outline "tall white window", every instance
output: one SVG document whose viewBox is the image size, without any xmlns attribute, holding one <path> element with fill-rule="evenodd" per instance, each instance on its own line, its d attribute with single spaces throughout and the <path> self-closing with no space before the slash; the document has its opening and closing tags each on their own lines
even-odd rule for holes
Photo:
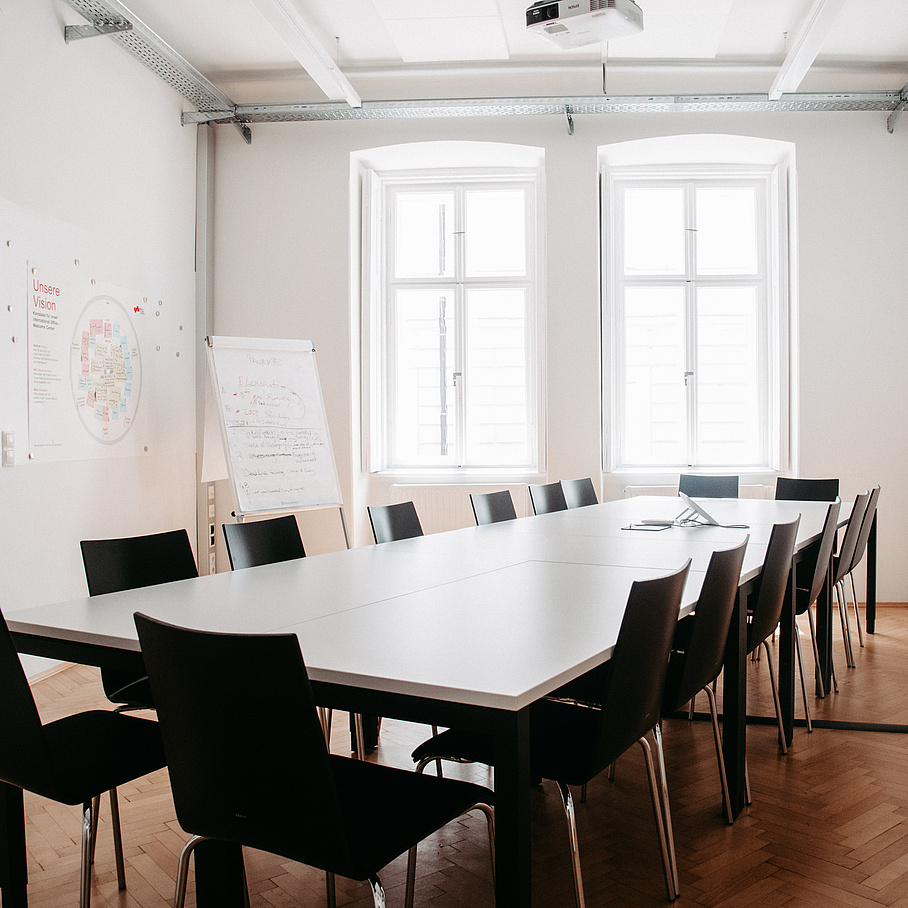
<svg viewBox="0 0 908 908">
<path fill-rule="evenodd" d="M 787 338 L 781 313 L 780 246 L 781 228 L 773 168 L 723 168 L 711 171 L 688 168 L 614 168 L 609 176 L 607 208 L 608 306 L 611 312 L 611 452 L 613 468 L 640 471 L 693 467 L 778 470 L 782 436 Z"/>
<path fill-rule="evenodd" d="M 536 470 L 538 461 L 537 376 L 537 173 L 472 172 L 375 176 L 372 197 L 372 378 L 375 388 L 371 428 L 381 442 L 373 448 L 381 469 Z"/>
</svg>

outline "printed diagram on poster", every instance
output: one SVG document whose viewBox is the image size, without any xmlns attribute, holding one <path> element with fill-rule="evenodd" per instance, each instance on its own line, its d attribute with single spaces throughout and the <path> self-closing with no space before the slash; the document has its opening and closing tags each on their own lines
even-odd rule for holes
<svg viewBox="0 0 908 908">
<path fill-rule="evenodd" d="M 133 430 L 140 407 L 142 383 L 142 361 L 138 327 L 145 312 L 137 294 L 117 288 L 99 286 L 76 271 L 53 273 L 37 267 L 29 267 L 29 424 L 30 448 L 40 460 L 62 460 L 104 456 L 125 456 L 138 454 L 142 447 Z"/>
<path fill-rule="evenodd" d="M 85 429 L 97 440 L 105 444 L 117 444 L 133 426 L 140 398 L 141 384 L 141 359 L 137 340 L 128 314 L 118 300 L 108 296 L 99 296 L 90 300 L 76 322 L 70 354 L 72 388 L 76 409 Z"/>
</svg>

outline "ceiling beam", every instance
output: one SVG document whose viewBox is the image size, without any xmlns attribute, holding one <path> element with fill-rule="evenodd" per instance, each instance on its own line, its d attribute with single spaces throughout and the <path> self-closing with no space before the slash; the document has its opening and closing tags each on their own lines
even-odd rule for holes
<svg viewBox="0 0 908 908">
<path fill-rule="evenodd" d="M 315 34 L 306 22 L 292 0 L 251 0 L 262 15 L 282 39 L 294 56 L 329 99 L 342 99 L 352 107 L 359 107 L 362 101 L 359 95 L 324 48 Z"/>
<path fill-rule="evenodd" d="M 903 97 L 899 91 L 860 91 L 854 92 L 788 94 L 784 99 L 772 101 L 764 94 L 707 95 L 543 97 L 421 100 L 395 101 L 365 101 L 356 109 L 339 102 L 284 104 L 238 104 L 233 115 L 226 114 L 221 118 L 208 116 L 205 112 L 184 112 L 181 119 L 185 125 L 207 122 L 232 122 L 237 118 L 248 123 L 340 120 L 450 118 L 521 115 L 564 115 L 568 109 L 573 117 L 584 114 L 779 111 L 892 111 L 901 104 Z"/>
<path fill-rule="evenodd" d="M 770 100 L 778 100 L 783 93 L 795 92 L 816 58 L 829 32 L 848 0 L 816 0 L 798 32 L 768 94 Z"/>
</svg>

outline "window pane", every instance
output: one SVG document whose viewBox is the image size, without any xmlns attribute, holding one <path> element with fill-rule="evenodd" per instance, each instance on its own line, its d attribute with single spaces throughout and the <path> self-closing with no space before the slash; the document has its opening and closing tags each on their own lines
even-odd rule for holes
<svg viewBox="0 0 908 908">
<path fill-rule="evenodd" d="M 626 368 L 624 395 L 625 436 L 623 462 L 636 465 L 679 464 L 686 462 L 686 450 L 684 324 L 684 297 L 682 288 L 655 288 L 638 287 L 628 289 L 625 297 L 625 346 Z"/>
<path fill-rule="evenodd" d="M 748 465 L 762 463 L 760 391 L 757 309 L 757 295 L 754 287 L 700 289 L 697 298 L 697 349 L 698 443 L 697 462 L 703 465 Z"/>
<path fill-rule="evenodd" d="M 394 270 L 397 278 L 449 277 L 453 274 L 454 262 L 454 198 L 451 192 L 403 192 L 396 195 L 395 222 L 396 226 Z"/>
<path fill-rule="evenodd" d="M 392 375 L 394 402 L 394 419 L 391 427 L 394 458 L 397 463 L 410 464 L 446 463 L 455 449 L 453 409 L 454 397 L 452 373 L 454 361 L 453 291 L 433 290 L 398 291 L 394 315 L 394 331 L 395 355 L 389 357 L 395 368 Z"/>
<path fill-rule="evenodd" d="M 516 465 L 530 462 L 527 387 L 526 321 L 526 293 L 520 289 L 472 290 L 467 297 L 467 329 L 464 383 L 467 449 L 466 460 L 469 465 Z"/>
<path fill-rule="evenodd" d="M 494 190 L 470 190 L 465 195 L 466 218 L 465 235 L 466 273 L 468 277 L 505 276 L 525 276 L 526 270 L 525 200 L 523 191 L 518 189 Z"/>
<path fill-rule="evenodd" d="M 662 188 L 627 188 L 624 194 L 624 272 L 626 276 L 643 275 L 655 276 L 685 274 L 684 235 L 684 195 L 682 187 Z"/>
<path fill-rule="evenodd" d="M 696 244 L 697 252 L 697 273 L 701 275 L 752 275 L 757 272 L 756 195 L 754 188 L 720 188 L 699 188 L 696 192 L 697 220 Z"/>
</svg>

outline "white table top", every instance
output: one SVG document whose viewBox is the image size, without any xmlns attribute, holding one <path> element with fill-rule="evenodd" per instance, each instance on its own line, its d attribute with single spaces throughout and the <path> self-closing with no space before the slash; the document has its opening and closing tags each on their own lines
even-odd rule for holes
<svg viewBox="0 0 908 908">
<path fill-rule="evenodd" d="M 682 509 L 678 498 L 645 497 L 282 563 L 8 613 L 10 630 L 138 651 L 132 614 L 138 610 L 164 621 L 209 630 L 244 633 L 293 632 L 298 635 L 309 673 L 314 680 L 503 709 L 517 710 L 610 657 L 632 580 L 662 575 L 693 559 L 682 614 L 693 609 L 712 549 L 732 547 L 750 533 L 744 578 L 758 573 L 772 524 L 802 515 L 799 547 L 819 535 L 827 505 L 820 503 L 710 499 L 707 506 L 718 520 L 750 524 L 749 529 L 673 528 L 659 532 L 628 531 L 620 528 L 644 517 L 674 517 Z"/>
</svg>

